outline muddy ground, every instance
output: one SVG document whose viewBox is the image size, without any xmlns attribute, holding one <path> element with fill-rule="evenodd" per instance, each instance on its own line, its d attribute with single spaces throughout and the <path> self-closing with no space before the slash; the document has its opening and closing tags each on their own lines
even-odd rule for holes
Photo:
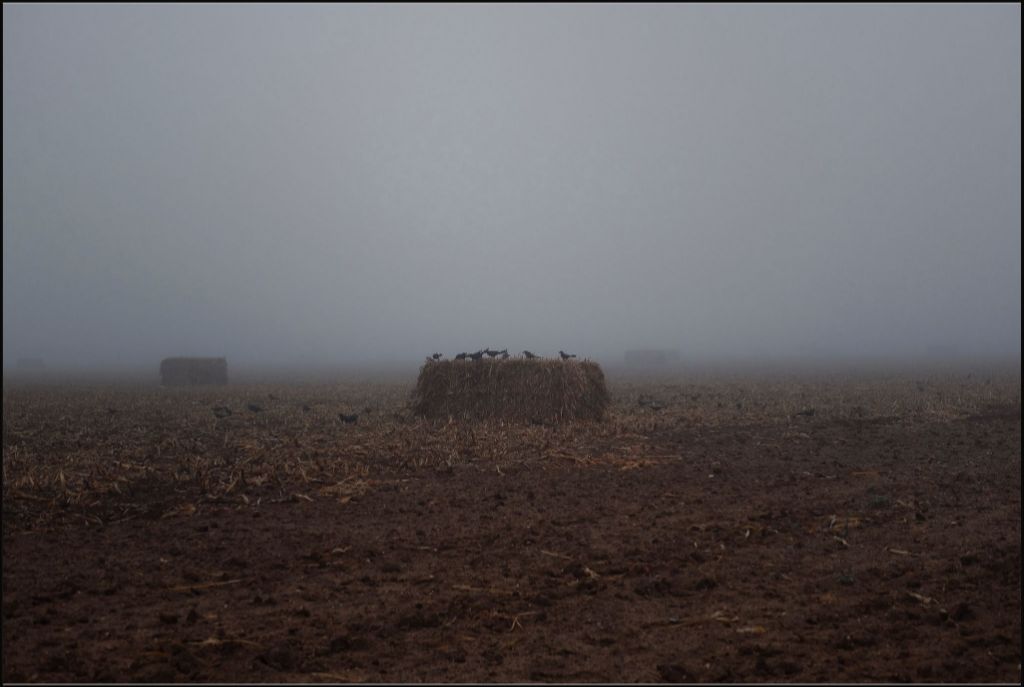
<svg viewBox="0 0 1024 687">
<path fill-rule="evenodd" d="M 1000 393 L 906 381 L 902 386 L 806 383 L 781 407 L 777 387 L 613 383 L 616 402 L 610 422 L 571 428 L 472 428 L 417 424 L 400 410 L 408 389 L 249 387 L 179 393 L 148 389 L 20 387 L 4 390 L 3 679 L 7 681 L 389 681 L 628 682 L 1021 681 L 1021 427 L 1019 375 Z M 357 409 L 363 414 L 354 427 L 335 420 L 336 413 Z M 231 416 L 207 418 L 214 407 L 231 407 Z M 933 401 L 910 405 L 914 393 Z"/>
</svg>

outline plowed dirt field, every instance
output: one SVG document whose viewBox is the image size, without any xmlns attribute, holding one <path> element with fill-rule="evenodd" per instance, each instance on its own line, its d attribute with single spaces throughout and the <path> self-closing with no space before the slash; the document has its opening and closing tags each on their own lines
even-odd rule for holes
<svg viewBox="0 0 1024 687">
<path fill-rule="evenodd" d="M 615 405 L 607 422 L 554 427 L 422 422 L 404 410 L 409 388 L 398 383 L 252 384 L 186 391 L 127 385 L 7 386 L 4 391 L 3 672 L 4 681 L 455 681 L 626 682 L 1017 681 L 1021 679 L 1021 427 L 1019 374 L 1006 380 L 946 379 L 747 381 L 611 381 Z M 338 414 L 358 412 L 358 423 L 344 423 Z"/>
</svg>

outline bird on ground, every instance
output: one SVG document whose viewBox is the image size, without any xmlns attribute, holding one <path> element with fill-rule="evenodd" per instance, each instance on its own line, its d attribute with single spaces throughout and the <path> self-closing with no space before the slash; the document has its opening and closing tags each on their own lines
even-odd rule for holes
<svg viewBox="0 0 1024 687">
<path fill-rule="evenodd" d="M 652 397 L 649 397 L 642 394 L 638 400 L 638 405 L 642 407 L 648 407 L 655 411 L 662 410 L 665 406 Z"/>
<path fill-rule="evenodd" d="M 480 361 L 484 354 L 484 350 L 480 350 L 474 353 L 468 355 L 474 361 Z"/>
<path fill-rule="evenodd" d="M 535 359 L 540 357 L 527 350 L 524 350 L 523 353 L 524 357 L 528 359 Z"/>
<path fill-rule="evenodd" d="M 468 356 L 469 354 L 465 352 L 461 352 L 463 353 L 460 353 L 455 356 L 455 360 L 465 360 Z"/>
<path fill-rule="evenodd" d="M 562 360 L 566 360 L 578 357 L 574 354 L 568 354 L 561 350 L 560 349 L 559 353 Z"/>
<path fill-rule="evenodd" d="M 339 417 L 344 423 L 349 424 L 353 424 L 357 422 L 358 418 L 358 414 L 354 414 L 348 415 L 343 413 L 339 413 Z"/>
</svg>

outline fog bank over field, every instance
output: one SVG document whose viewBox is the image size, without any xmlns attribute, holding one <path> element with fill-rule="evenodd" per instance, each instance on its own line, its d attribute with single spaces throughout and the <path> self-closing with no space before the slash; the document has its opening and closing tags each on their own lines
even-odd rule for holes
<svg viewBox="0 0 1024 687">
<path fill-rule="evenodd" d="M 143 368 L 171 355 L 227 356 L 231 367 L 382 364 L 490 347 L 557 355 L 558 349 L 618 362 L 626 349 L 676 348 L 686 360 L 1019 359 L 1021 339 L 1021 10 L 1019 5 L 713 6 L 4 5 L 3 12 L 3 352 L 5 369 L 21 358 L 40 358 L 50 367 Z"/>
</svg>

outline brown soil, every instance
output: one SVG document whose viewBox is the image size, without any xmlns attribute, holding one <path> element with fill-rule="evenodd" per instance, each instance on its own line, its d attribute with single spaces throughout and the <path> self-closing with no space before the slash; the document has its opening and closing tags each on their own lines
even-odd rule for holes
<svg viewBox="0 0 1024 687">
<path fill-rule="evenodd" d="M 128 418 L 114 436 L 125 437 L 147 421 L 131 393 L 78 397 L 47 405 L 51 390 L 4 392 L 3 680 L 7 681 L 411 681 L 670 682 L 1015 681 L 1021 680 L 1021 430 L 1018 380 L 1017 399 L 964 413 L 887 415 L 827 412 L 695 421 L 692 414 L 634 408 L 634 396 L 618 387 L 616 430 L 532 428 L 536 451 L 513 452 L 519 429 L 497 428 L 471 440 L 465 427 L 445 460 L 402 460 L 401 427 L 428 441 L 447 429 L 381 419 L 370 429 L 330 424 L 324 436 L 358 431 L 333 460 L 352 460 L 356 447 L 384 441 L 380 460 L 336 480 L 313 470 L 220 488 L 195 475 L 172 481 L 170 471 L 139 474 L 119 490 L 99 489 L 79 464 L 79 493 L 103 494 L 95 499 L 68 497 L 76 465 L 65 463 L 52 486 L 26 471 L 18 458 L 79 407 Z M 119 455 L 95 420 L 61 450 L 110 462 Z M 268 415 L 245 431 L 289 443 L 303 414 Z M 244 392 L 210 391 L 211 396 L 174 396 L 180 406 L 208 414 L 214 395 Z M 173 453 L 176 471 L 197 455 L 219 455 L 210 442 Z M 151 451 L 137 460 L 168 461 L 153 431 Z M 295 389 L 261 397 L 268 408 L 280 400 Z M 479 446 L 508 448 L 497 458 Z M 210 475 L 228 458 L 211 461 Z"/>
</svg>

